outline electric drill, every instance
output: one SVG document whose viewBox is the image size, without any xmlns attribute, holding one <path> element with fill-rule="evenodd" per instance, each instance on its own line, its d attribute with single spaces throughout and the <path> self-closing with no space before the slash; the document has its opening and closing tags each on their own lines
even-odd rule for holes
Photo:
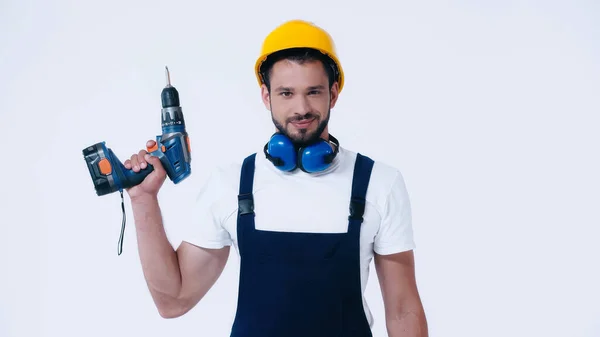
<svg viewBox="0 0 600 337">
<path fill-rule="evenodd" d="M 161 92 L 162 112 L 161 124 L 162 130 L 162 135 L 157 136 L 155 146 L 147 149 L 150 154 L 159 158 L 169 178 L 173 183 L 177 184 L 186 178 L 191 174 L 191 153 L 190 140 L 186 130 L 184 118 L 180 105 L 179 94 L 175 87 L 171 85 L 169 69 L 165 67 L 167 85 Z M 136 172 L 131 169 L 126 169 L 111 149 L 106 147 L 105 141 L 89 146 L 82 151 L 98 197 L 108 194 L 135 186 L 141 183 L 154 169 L 149 163 L 146 168 Z"/>
<path fill-rule="evenodd" d="M 186 131 L 185 122 L 180 103 L 178 90 L 171 85 L 169 69 L 165 66 L 166 86 L 161 93 L 162 111 L 161 123 L 162 135 L 157 136 L 155 146 L 147 149 L 150 155 L 158 157 L 170 180 L 177 185 L 191 174 L 191 146 L 189 137 Z M 150 165 L 136 173 L 131 169 L 126 169 L 111 149 L 106 147 L 105 142 L 99 142 L 86 148 L 82 151 L 98 197 L 118 191 L 121 195 L 122 203 L 123 219 L 119 243 L 119 256 L 122 251 L 125 223 L 125 211 L 123 197 L 123 190 L 138 185 L 155 169 Z"/>
</svg>

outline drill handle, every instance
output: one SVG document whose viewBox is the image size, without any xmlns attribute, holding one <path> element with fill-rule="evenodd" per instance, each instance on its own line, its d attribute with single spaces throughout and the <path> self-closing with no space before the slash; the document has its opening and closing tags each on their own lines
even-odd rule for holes
<svg viewBox="0 0 600 337">
<path fill-rule="evenodd" d="M 143 169 L 137 172 L 133 171 L 133 169 L 127 169 L 120 160 L 119 160 L 111 149 L 108 149 L 109 155 L 114 168 L 115 168 L 113 177 L 117 180 L 117 186 L 123 189 L 125 189 L 141 184 L 146 177 L 152 172 L 154 171 L 154 167 L 149 164 Z"/>
</svg>

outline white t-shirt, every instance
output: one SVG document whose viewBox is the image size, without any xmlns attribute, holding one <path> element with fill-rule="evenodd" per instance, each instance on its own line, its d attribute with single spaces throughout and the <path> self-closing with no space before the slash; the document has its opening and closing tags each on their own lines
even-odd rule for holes
<svg viewBox="0 0 600 337">
<path fill-rule="evenodd" d="M 299 170 L 292 172 L 282 172 L 266 159 L 261 147 L 257 152 L 253 187 L 256 229 L 289 232 L 317 232 L 334 233 L 347 232 L 348 226 L 349 204 L 356 153 L 341 147 L 331 166 L 327 170 L 317 173 L 309 174 Z M 373 168 L 367 192 L 364 220 L 361 226 L 360 246 L 363 304 L 369 324 L 373 326 L 373 318 L 364 297 L 364 293 L 369 275 L 369 266 L 375 253 L 386 255 L 414 249 L 411 209 L 409 198 L 402 175 L 399 170 L 376 160 Z M 200 191 L 193 214 L 193 228 L 182 240 L 198 246 L 216 249 L 232 244 L 237 251 L 237 215 L 239 184 L 243 157 L 239 162 L 229 166 L 216 169 Z"/>
</svg>

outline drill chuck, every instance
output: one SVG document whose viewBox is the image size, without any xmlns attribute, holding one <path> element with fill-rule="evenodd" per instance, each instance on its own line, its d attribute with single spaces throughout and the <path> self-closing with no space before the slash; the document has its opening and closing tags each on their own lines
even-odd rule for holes
<svg viewBox="0 0 600 337">
<path fill-rule="evenodd" d="M 161 93 L 161 99 L 162 107 L 164 108 L 175 107 L 179 107 L 180 105 L 179 94 L 176 88 L 168 84 L 168 86 L 163 89 Z"/>
</svg>

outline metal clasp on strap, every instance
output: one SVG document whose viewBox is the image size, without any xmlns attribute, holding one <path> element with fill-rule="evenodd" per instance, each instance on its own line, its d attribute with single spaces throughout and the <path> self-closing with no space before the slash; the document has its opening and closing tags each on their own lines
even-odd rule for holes
<svg viewBox="0 0 600 337">
<path fill-rule="evenodd" d="M 349 209 L 350 213 L 349 218 L 351 220 L 358 220 L 362 222 L 365 209 L 366 200 L 362 198 L 354 197 L 352 197 L 351 200 Z"/>
<path fill-rule="evenodd" d="M 239 215 L 252 214 L 254 211 L 254 206 L 253 197 L 252 193 L 246 193 L 248 194 L 244 194 L 238 195 L 238 213 Z"/>
</svg>

